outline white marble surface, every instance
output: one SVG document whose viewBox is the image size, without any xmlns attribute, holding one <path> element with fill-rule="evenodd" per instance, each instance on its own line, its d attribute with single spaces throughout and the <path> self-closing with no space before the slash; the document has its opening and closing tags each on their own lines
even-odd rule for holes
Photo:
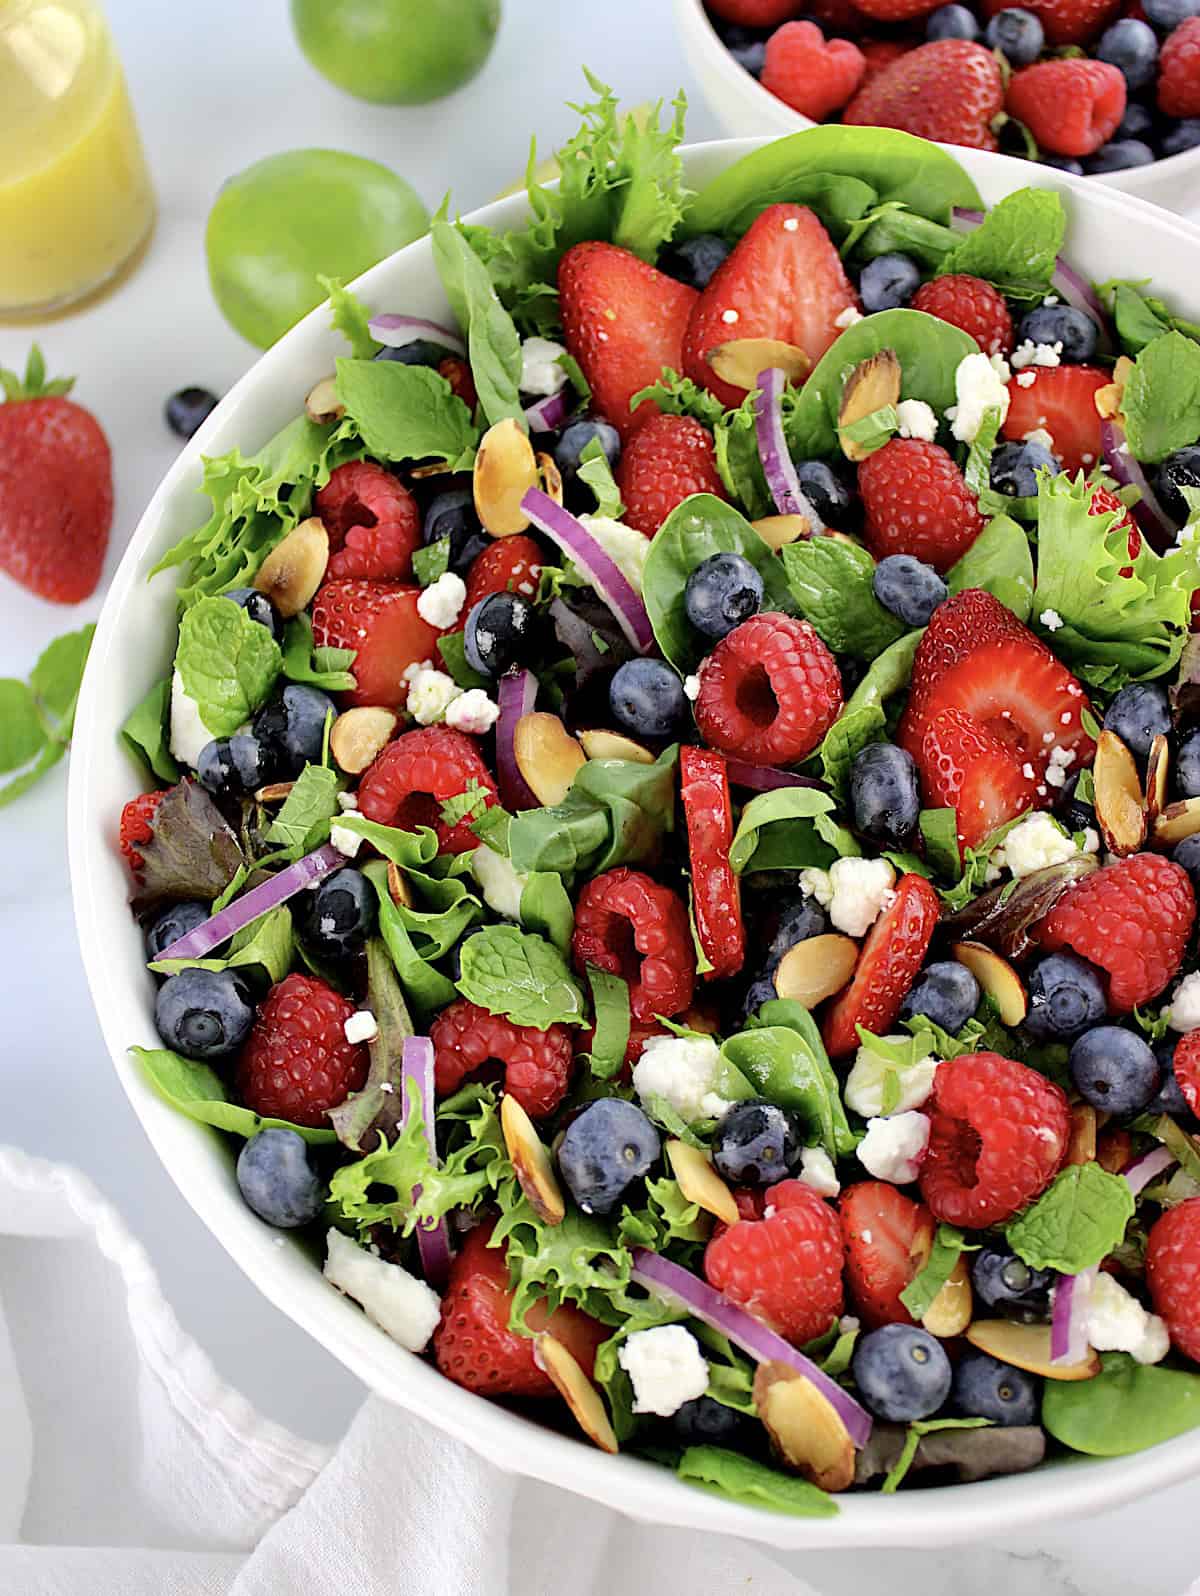
<svg viewBox="0 0 1200 1596">
<path fill-rule="evenodd" d="M 563 102 L 584 92 L 577 65 L 584 60 L 631 103 L 691 85 L 673 36 L 667 0 L 506 0 L 503 33 L 485 71 L 467 92 L 427 109 L 373 109 L 342 96 L 308 69 L 291 37 L 284 0 L 208 0 L 202 7 L 164 5 L 161 0 L 109 0 L 148 146 L 161 205 L 157 233 L 141 270 L 113 296 L 83 313 L 36 329 L 52 370 L 79 373 L 78 397 L 97 412 L 115 447 L 118 502 L 109 571 L 175 447 L 160 418 L 164 396 L 188 382 L 225 390 L 254 355 L 221 320 L 207 291 L 202 252 L 203 218 L 222 179 L 257 157 L 283 148 L 323 144 L 372 156 L 404 171 L 432 207 L 449 187 L 462 210 L 486 200 L 523 168 L 531 129 L 549 147 L 576 124 Z M 62 767 L 30 797 L 0 814 L 6 864 L 0 882 L 0 1007 L 4 1028 L 0 1139 L 83 1167 L 119 1206 L 145 1242 L 179 1315 L 229 1377 L 269 1414 L 312 1438 L 336 1439 L 361 1396 L 359 1384 L 257 1295 L 177 1195 L 125 1103 L 100 1042 L 76 950 L 63 841 L 65 773 Z M 823 1554 L 797 1559 L 796 1569 L 831 1596 L 887 1587 L 898 1596 L 987 1596 L 1002 1588 L 1030 1596 L 1102 1596 L 1125 1589 L 1147 1596 L 1177 1596 L 1200 1570 L 1189 1527 L 1200 1503 L 1200 1486 L 1183 1487 L 1095 1522 L 1010 1545 L 927 1553 Z M 99 598 L 71 612 L 39 602 L 0 579 L 0 673 L 24 673 L 46 640 L 96 614 Z M 29 334 L 0 326 L 0 365 L 22 361 Z M 693 138 L 714 136 L 715 122 L 697 102 L 689 119 Z"/>
</svg>

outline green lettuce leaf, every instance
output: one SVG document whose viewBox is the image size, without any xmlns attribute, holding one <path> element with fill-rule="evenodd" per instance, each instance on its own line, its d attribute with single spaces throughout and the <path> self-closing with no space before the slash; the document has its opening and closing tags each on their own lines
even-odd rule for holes
<svg viewBox="0 0 1200 1596">
<path fill-rule="evenodd" d="M 306 613 L 302 612 L 286 623 L 282 651 L 282 673 L 290 681 L 305 684 L 329 693 L 353 690 L 357 682 L 350 669 L 357 651 L 330 647 L 315 647 L 311 621 Z M 166 685 L 168 696 L 170 685 L 169 681 Z"/>
<path fill-rule="evenodd" d="M 331 821 L 338 815 L 337 796 L 342 784 L 337 772 L 322 765 L 309 764 L 304 768 L 267 832 L 267 840 L 287 850 L 290 856 L 296 860 L 328 840 Z"/>
<path fill-rule="evenodd" d="M 563 803 L 545 808 L 523 811 L 511 818 L 506 844 L 512 864 L 519 873 L 554 872 L 566 879 L 599 873 L 622 864 L 640 864 L 657 858 L 664 832 L 673 830 L 678 747 L 672 744 L 650 765 L 618 760 L 590 760 L 579 770 Z"/>
<path fill-rule="evenodd" d="M 925 857 L 935 873 L 957 882 L 962 871 L 958 840 L 956 811 L 952 808 L 921 810 L 919 817 L 919 827 L 925 847 Z"/>
<path fill-rule="evenodd" d="M 677 1466 L 678 1476 L 686 1482 L 737 1502 L 793 1516 L 812 1517 L 834 1517 L 840 1511 L 835 1499 L 798 1475 L 785 1473 L 738 1452 L 711 1445 L 688 1446 Z"/>
<path fill-rule="evenodd" d="M 1136 1207 L 1127 1181 L 1093 1162 L 1066 1167 L 1036 1201 L 1005 1228 L 1009 1245 L 1030 1267 L 1074 1274 L 1096 1265 L 1119 1244 Z"/>
<path fill-rule="evenodd" d="M 631 1017 L 628 984 L 623 978 L 588 964 L 585 969 L 591 992 L 594 1016 L 594 1036 L 588 1059 L 592 1075 L 607 1081 L 617 1075 L 623 1066 L 631 1028 Z"/>
<path fill-rule="evenodd" d="M 485 266 L 463 233 L 440 216 L 433 219 L 430 231 L 435 264 L 458 324 L 466 329 L 470 364 L 480 407 L 490 425 L 510 417 L 526 432 L 528 428 L 519 392 L 522 363 L 520 336 L 509 312 L 502 306 Z"/>
<path fill-rule="evenodd" d="M 352 357 L 371 360 L 383 346 L 369 333 L 370 312 L 352 291 L 345 287 L 340 279 L 318 275 L 317 281 L 327 290 L 332 329 L 342 334 L 350 345 Z"/>
<path fill-rule="evenodd" d="M 260 1115 L 228 1100 L 224 1083 L 214 1071 L 204 1064 L 183 1058 L 167 1049 L 130 1048 L 150 1086 L 170 1105 L 194 1120 L 248 1139 L 262 1130 L 280 1128 L 294 1131 L 310 1144 L 319 1145 L 335 1141 L 335 1133 L 327 1127 L 311 1127 Z"/>
<path fill-rule="evenodd" d="M 569 954 L 574 927 L 574 907 L 560 875 L 552 871 L 531 872 L 522 892 L 519 907 L 519 919 L 523 928 L 541 935 L 556 946 L 565 956 Z"/>
<path fill-rule="evenodd" d="M 624 512 L 624 507 L 606 454 L 598 437 L 593 437 L 581 453 L 579 459 L 578 476 L 592 491 L 596 499 L 596 515 L 617 520 Z"/>
<path fill-rule="evenodd" d="M 169 733 L 171 677 L 164 677 L 155 683 L 123 723 L 120 734 L 125 748 L 139 765 L 145 765 L 161 782 L 172 783 L 179 779 L 180 769 L 169 750 Z M 9 715 L 0 710 L 0 724 L 9 725 Z"/>
<path fill-rule="evenodd" d="M 837 858 L 862 852 L 854 838 L 835 818 L 836 804 L 831 795 L 814 787 L 787 787 L 757 795 L 743 808 L 728 856 L 735 873 L 776 869 L 827 868 Z"/>
<path fill-rule="evenodd" d="M 711 430 L 717 429 L 726 413 L 723 403 L 706 389 L 700 387 L 690 378 L 682 376 L 672 368 L 665 366 L 659 379 L 633 396 L 630 407 L 635 408 L 644 399 L 652 401 L 663 414 L 679 415 L 696 419 Z"/>
<path fill-rule="evenodd" d="M 762 1097 L 797 1115 L 804 1122 L 807 1142 L 814 1136 L 833 1159 L 850 1150 L 854 1142 L 841 1101 L 836 1078 L 822 1045 L 814 1045 L 812 1030 L 801 1031 L 792 1024 L 798 1005 L 780 999 L 764 1004 L 749 1029 L 726 1039 L 721 1048 L 722 1060 L 736 1069 Z"/>
<path fill-rule="evenodd" d="M 974 587 L 988 591 L 1014 612 L 1019 620 L 1027 621 L 1032 610 L 1034 587 L 1034 565 L 1028 536 L 1022 527 L 1007 514 L 996 514 L 988 523 L 972 545 L 948 572 L 946 579 L 951 595 Z"/>
<path fill-rule="evenodd" d="M 366 945 L 367 985 L 364 1006 L 376 1019 L 377 1034 L 369 1044 L 370 1066 L 364 1086 L 330 1111 L 329 1117 L 342 1144 L 349 1149 L 363 1152 L 395 1137 L 404 1111 L 402 1086 L 403 1042 L 414 1034 L 414 1027 L 386 947 L 378 937 L 371 937 Z"/>
<path fill-rule="evenodd" d="M 157 974 L 172 975 L 184 968 L 196 966 L 211 970 L 258 968 L 262 972 L 265 984 L 274 984 L 282 981 L 293 965 L 294 941 L 291 911 L 282 905 L 255 920 L 234 935 L 227 957 L 202 959 L 161 959 L 150 964 L 149 968 Z"/>
</svg>

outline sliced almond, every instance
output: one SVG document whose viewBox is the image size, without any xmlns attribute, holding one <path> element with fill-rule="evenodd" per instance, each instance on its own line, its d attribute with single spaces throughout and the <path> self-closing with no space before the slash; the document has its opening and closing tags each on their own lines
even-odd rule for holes
<svg viewBox="0 0 1200 1596">
<path fill-rule="evenodd" d="M 564 496 L 562 475 L 557 464 L 550 454 L 540 451 L 535 457 L 539 473 L 542 491 L 558 505 L 562 505 Z"/>
<path fill-rule="evenodd" d="M 1072 1364 L 1053 1363 L 1051 1356 L 1051 1327 L 1047 1324 L 1024 1324 L 1002 1319 L 976 1321 L 965 1330 L 966 1339 L 973 1345 L 1003 1362 L 1050 1379 L 1065 1381 L 1077 1381 L 1091 1378 L 1100 1372 L 1101 1364 L 1098 1355 L 1090 1347 L 1084 1359 Z"/>
<path fill-rule="evenodd" d="M 947 1338 L 962 1334 L 970 1323 L 973 1311 L 973 1297 L 966 1257 L 960 1254 L 951 1272 L 921 1319 L 923 1327 L 936 1337 Z"/>
<path fill-rule="evenodd" d="M 703 1150 L 673 1139 L 667 1141 L 665 1149 L 676 1180 L 685 1199 L 729 1225 L 737 1223 L 739 1216 L 735 1200 L 729 1188 L 713 1167 L 710 1157 Z"/>
<path fill-rule="evenodd" d="M 561 803 L 566 796 L 579 769 L 588 761 L 579 742 L 567 732 L 562 722 L 556 715 L 545 712 L 534 712 L 521 717 L 514 730 L 514 750 L 516 762 L 523 778 L 541 804 L 551 806 Z"/>
<path fill-rule="evenodd" d="M 831 933 L 808 938 L 794 945 L 782 958 L 776 972 L 776 991 L 780 998 L 794 1000 L 811 1009 L 846 986 L 854 972 L 859 956 L 859 945 L 847 936 Z"/>
<path fill-rule="evenodd" d="M 747 338 L 728 341 L 707 351 L 710 368 L 723 381 L 748 390 L 757 389 L 759 374 L 771 368 L 783 369 L 787 382 L 800 382 L 811 368 L 811 358 L 803 348 L 787 342 L 770 338 Z"/>
<path fill-rule="evenodd" d="M 999 954 L 985 944 L 973 941 L 964 941 L 954 945 L 952 951 L 955 958 L 973 974 L 984 992 L 996 1003 L 1000 1018 L 1005 1025 L 1014 1026 L 1021 1023 L 1026 1017 L 1028 1002 L 1026 991 L 1015 969 Z"/>
<path fill-rule="evenodd" d="M 1071 1126 L 1064 1163 L 1068 1165 L 1078 1165 L 1095 1161 L 1097 1154 L 1097 1116 L 1095 1107 L 1081 1103 L 1071 1106 Z"/>
<path fill-rule="evenodd" d="M 759 1364 L 753 1382 L 753 1396 L 757 1411 L 782 1462 L 822 1489 L 831 1492 L 846 1490 L 854 1482 L 855 1450 L 847 1429 L 833 1405 L 813 1384 L 788 1363 L 769 1361 Z"/>
<path fill-rule="evenodd" d="M 310 517 L 297 525 L 267 556 L 260 567 L 253 583 L 256 590 L 267 595 L 284 618 L 295 616 L 308 606 L 324 577 L 329 558 L 329 539 L 325 528 L 319 517 Z"/>
<path fill-rule="evenodd" d="M 409 883 L 399 866 L 393 861 L 389 861 L 387 868 L 387 880 L 389 895 L 393 903 L 406 908 L 415 908 L 415 901 Z"/>
<path fill-rule="evenodd" d="M 393 736 L 398 726 L 398 718 L 392 711 L 376 706 L 360 706 L 342 712 L 335 720 L 330 732 L 330 749 L 339 767 L 346 773 L 359 774 L 367 769 Z"/>
<path fill-rule="evenodd" d="M 548 1154 L 526 1110 L 511 1094 L 506 1094 L 501 1100 L 500 1121 L 507 1151 L 520 1187 L 531 1206 L 546 1225 L 555 1226 L 562 1223 L 565 1215 L 565 1203 Z"/>
<path fill-rule="evenodd" d="M 1120 419 L 1123 408 L 1125 386 L 1133 370 L 1133 362 L 1126 356 L 1122 355 L 1115 364 L 1112 375 L 1112 382 L 1096 391 L 1094 398 L 1095 408 L 1102 419 Z"/>
<path fill-rule="evenodd" d="M 922 1210 L 909 1245 L 909 1255 L 912 1265 L 909 1276 L 910 1282 L 926 1264 L 931 1253 L 935 1232 L 935 1225 L 931 1214 Z"/>
<path fill-rule="evenodd" d="M 1133 1157 L 1133 1144 L 1131 1134 L 1123 1128 L 1114 1126 L 1105 1128 L 1097 1137 L 1096 1160 L 1103 1169 L 1110 1173 L 1119 1174 L 1127 1167 Z"/>
<path fill-rule="evenodd" d="M 1146 818 L 1137 768 L 1131 752 L 1117 735 L 1108 729 L 1100 731 L 1093 766 L 1094 808 L 1103 839 L 1109 851 L 1119 857 L 1139 851 L 1145 838 Z"/>
<path fill-rule="evenodd" d="M 453 474 L 453 466 L 448 460 L 432 462 L 408 469 L 407 474 L 414 479 L 426 479 L 449 474 Z"/>
<path fill-rule="evenodd" d="M 870 452 L 847 436 L 845 429 L 878 410 L 899 403 L 902 376 L 900 363 L 894 351 L 885 349 L 859 363 L 851 372 L 844 383 L 838 415 L 839 440 L 844 456 L 853 461 L 867 458 Z"/>
<path fill-rule="evenodd" d="M 1165 734 L 1159 733 L 1153 739 L 1148 757 L 1145 802 L 1147 824 L 1152 827 L 1167 805 L 1167 794 L 1169 771 L 1169 743 Z"/>
<path fill-rule="evenodd" d="M 538 485 L 538 464 L 528 437 L 514 418 L 508 417 L 490 427 L 479 444 L 473 471 L 473 491 L 476 511 L 485 530 L 493 537 L 504 537 L 524 531 L 529 525 L 529 518 L 521 508 L 521 501 L 528 490 Z"/>
<path fill-rule="evenodd" d="M 283 802 L 290 794 L 294 786 L 293 782 L 288 781 L 267 784 L 256 791 L 255 797 L 258 802 L 267 804 L 272 803 Z"/>
<path fill-rule="evenodd" d="M 536 1361 L 552 1381 L 586 1436 L 599 1448 L 609 1453 L 617 1454 L 619 1446 L 600 1395 L 570 1351 L 550 1333 L 546 1332 L 535 1337 L 534 1348 Z"/>
<path fill-rule="evenodd" d="M 314 424 L 325 425 L 341 419 L 345 414 L 345 407 L 338 397 L 335 377 L 329 376 L 318 382 L 308 393 L 305 400 L 305 413 Z"/>
<path fill-rule="evenodd" d="M 1200 796 L 1168 804 L 1156 820 L 1153 829 L 1153 841 L 1156 847 L 1171 847 L 1188 837 L 1200 832 Z"/>
<path fill-rule="evenodd" d="M 770 548 L 777 551 L 786 545 L 811 537 L 813 529 L 808 517 L 800 514 L 784 514 L 765 517 L 753 522 L 752 526 L 764 543 Z"/>
<path fill-rule="evenodd" d="M 654 764 L 655 755 L 640 744 L 621 734 L 603 729 L 580 730 L 578 739 L 588 759 L 613 759 L 642 764 Z"/>
</svg>

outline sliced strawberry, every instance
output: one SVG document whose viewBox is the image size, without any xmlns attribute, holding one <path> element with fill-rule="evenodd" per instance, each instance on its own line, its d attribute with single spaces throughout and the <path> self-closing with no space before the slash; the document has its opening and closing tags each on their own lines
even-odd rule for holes
<svg viewBox="0 0 1200 1596">
<path fill-rule="evenodd" d="M 700 946 L 712 968 L 704 979 L 723 979 L 738 973 L 745 961 L 745 934 L 741 910 L 739 880 L 729 862 L 729 849 L 734 835 L 729 784 L 722 755 L 712 750 L 686 746 L 680 756 L 682 802 L 688 834 L 695 927 Z"/>
<path fill-rule="evenodd" d="M 312 612 L 314 640 L 318 647 L 329 646 L 356 650 L 356 657 L 351 667 L 358 686 L 345 699 L 351 705 L 373 705 L 394 708 L 404 706 L 408 690 L 402 675 L 409 665 L 428 661 L 438 664 L 437 639 L 444 634 L 423 619 L 416 608 L 421 588 L 364 580 L 345 580 L 326 583 L 317 593 Z"/>
<path fill-rule="evenodd" d="M 998 827 L 1036 804 L 1038 783 L 1035 770 L 984 727 L 953 707 L 935 716 L 925 734 L 919 764 L 925 801 L 928 807 L 952 807 L 956 810 L 959 842 L 962 848 L 973 848 Z"/>
<path fill-rule="evenodd" d="M 914 1322 L 899 1296 L 918 1272 L 933 1245 L 934 1221 L 927 1207 L 913 1201 L 888 1182 L 867 1180 L 843 1191 L 839 1204 L 842 1229 L 847 1252 L 846 1273 L 851 1298 L 858 1315 L 869 1329 L 888 1323 L 910 1324 Z"/>
<path fill-rule="evenodd" d="M 936 609 L 917 648 L 914 660 L 908 705 L 899 730 L 899 741 L 914 758 L 919 757 L 927 717 L 927 706 L 933 687 L 944 674 L 963 660 L 975 649 L 993 641 L 1024 635 L 1025 631 L 1013 612 L 984 589 L 967 589 L 951 598 Z"/>
<path fill-rule="evenodd" d="M 832 1003 L 824 1022 L 823 1033 L 827 1050 L 833 1057 L 845 1057 L 859 1047 L 858 1025 L 877 1035 L 888 1031 L 897 1018 L 902 1003 L 923 962 L 939 918 L 940 904 L 932 884 L 917 874 L 906 874 L 898 882 L 893 901 L 881 914 L 866 937 L 852 981 Z"/>
<path fill-rule="evenodd" d="M 858 309 L 859 302 L 829 235 L 814 213 L 800 204 L 776 204 L 768 207 L 755 221 L 712 278 L 692 311 L 683 346 L 684 373 L 730 406 L 740 405 L 748 391 L 717 378 L 708 362 L 712 349 L 731 341 L 758 338 L 780 339 L 804 350 L 814 364 L 840 334 L 839 319 L 847 309 Z"/>
<path fill-rule="evenodd" d="M 492 540 L 471 562 L 466 579 L 467 591 L 461 614 L 464 620 L 476 603 L 493 593 L 512 591 L 532 600 L 537 592 L 542 566 L 542 551 L 532 537 L 520 534 Z"/>
<path fill-rule="evenodd" d="M 580 365 L 592 389 L 593 406 L 627 439 L 657 407 L 643 402 L 634 416 L 629 403 L 640 390 L 658 381 L 664 367 L 681 368 L 684 335 L 697 291 L 657 271 L 628 251 L 606 242 L 590 241 L 573 246 L 561 258 L 558 269 L 559 304 L 567 347 Z"/>
<path fill-rule="evenodd" d="M 1045 430 L 1051 435 L 1053 450 L 1069 473 L 1090 469 L 1101 457 L 1100 418 L 1095 405 L 1095 393 L 1111 381 L 1110 371 L 1086 365 L 1063 365 L 1056 367 L 1028 367 L 1009 382 L 1010 407 L 1001 431 L 1006 438 L 1020 440 L 1033 430 Z M 1032 373 L 1032 382 L 1023 381 Z"/>
</svg>

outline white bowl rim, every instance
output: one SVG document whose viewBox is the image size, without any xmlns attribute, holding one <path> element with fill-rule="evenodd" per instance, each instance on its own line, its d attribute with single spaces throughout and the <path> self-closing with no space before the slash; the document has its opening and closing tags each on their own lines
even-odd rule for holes
<svg viewBox="0 0 1200 1596">
<path fill-rule="evenodd" d="M 224 420 L 245 407 L 262 378 L 283 372 L 300 349 L 327 335 L 327 308 L 321 305 L 252 365 L 182 451 L 151 499 L 130 540 L 102 607 L 79 701 L 68 791 L 68 844 L 76 925 L 89 986 L 114 1067 L 138 1118 L 185 1200 L 264 1295 L 377 1393 L 444 1429 L 500 1467 L 568 1490 L 649 1523 L 736 1535 L 782 1548 L 949 1545 L 1104 1511 L 1200 1472 L 1200 1429 L 1126 1458 L 1063 1460 L 1029 1475 L 930 1489 L 889 1497 L 869 1492 L 841 1497 L 838 1518 L 795 1518 L 742 1505 L 686 1485 L 669 1471 L 634 1457 L 609 1457 L 577 1438 L 552 1430 L 449 1382 L 431 1365 L 403 1350 L 325 1283 L 301 1244 L 274 1245 L 279 1236 L 246 1209 L 229 1178 L 225 1139 L 183 1116 L 156 1095 L 131 1062 L 127 1049 L 139 1034 L 150 1046 L 144 992 L 134 994 L 122 971 L 132 962 L 103 942 L 101 908 L 111 902 L 101 887 L 114 848 L 93 793 L 93 747 L 116 734 L 114 724 L 99 719 L 106 664 L 146 553 L 172 498 L 196 485 L 200 459 Z M 1116 237 L 1121 223 L 1150 215 L 1192 244 L 1200 260 L 1200 228 L 1128 194 L 1054 172 L 1052 184 L 1111 214 Z M 685 146 L 687 162 L 726 165 L 774 139 L 717 140 Z M 353 286 L 368 297 L 387 286 L 396 262 L 431 253 L 427 236 L 366 272 Z M 507 227 L 523 219 L 522 193 L 494 202 L 465 218 L 475 224 Z M 998 163 L 1014 169 L 1012 188 L 1027 181 L 1027 163 L 980 152 L 955 150 L 966 170 Z M 296 390 L 300 396 L 322 373 L 315 369 Z"/>
</svg>

